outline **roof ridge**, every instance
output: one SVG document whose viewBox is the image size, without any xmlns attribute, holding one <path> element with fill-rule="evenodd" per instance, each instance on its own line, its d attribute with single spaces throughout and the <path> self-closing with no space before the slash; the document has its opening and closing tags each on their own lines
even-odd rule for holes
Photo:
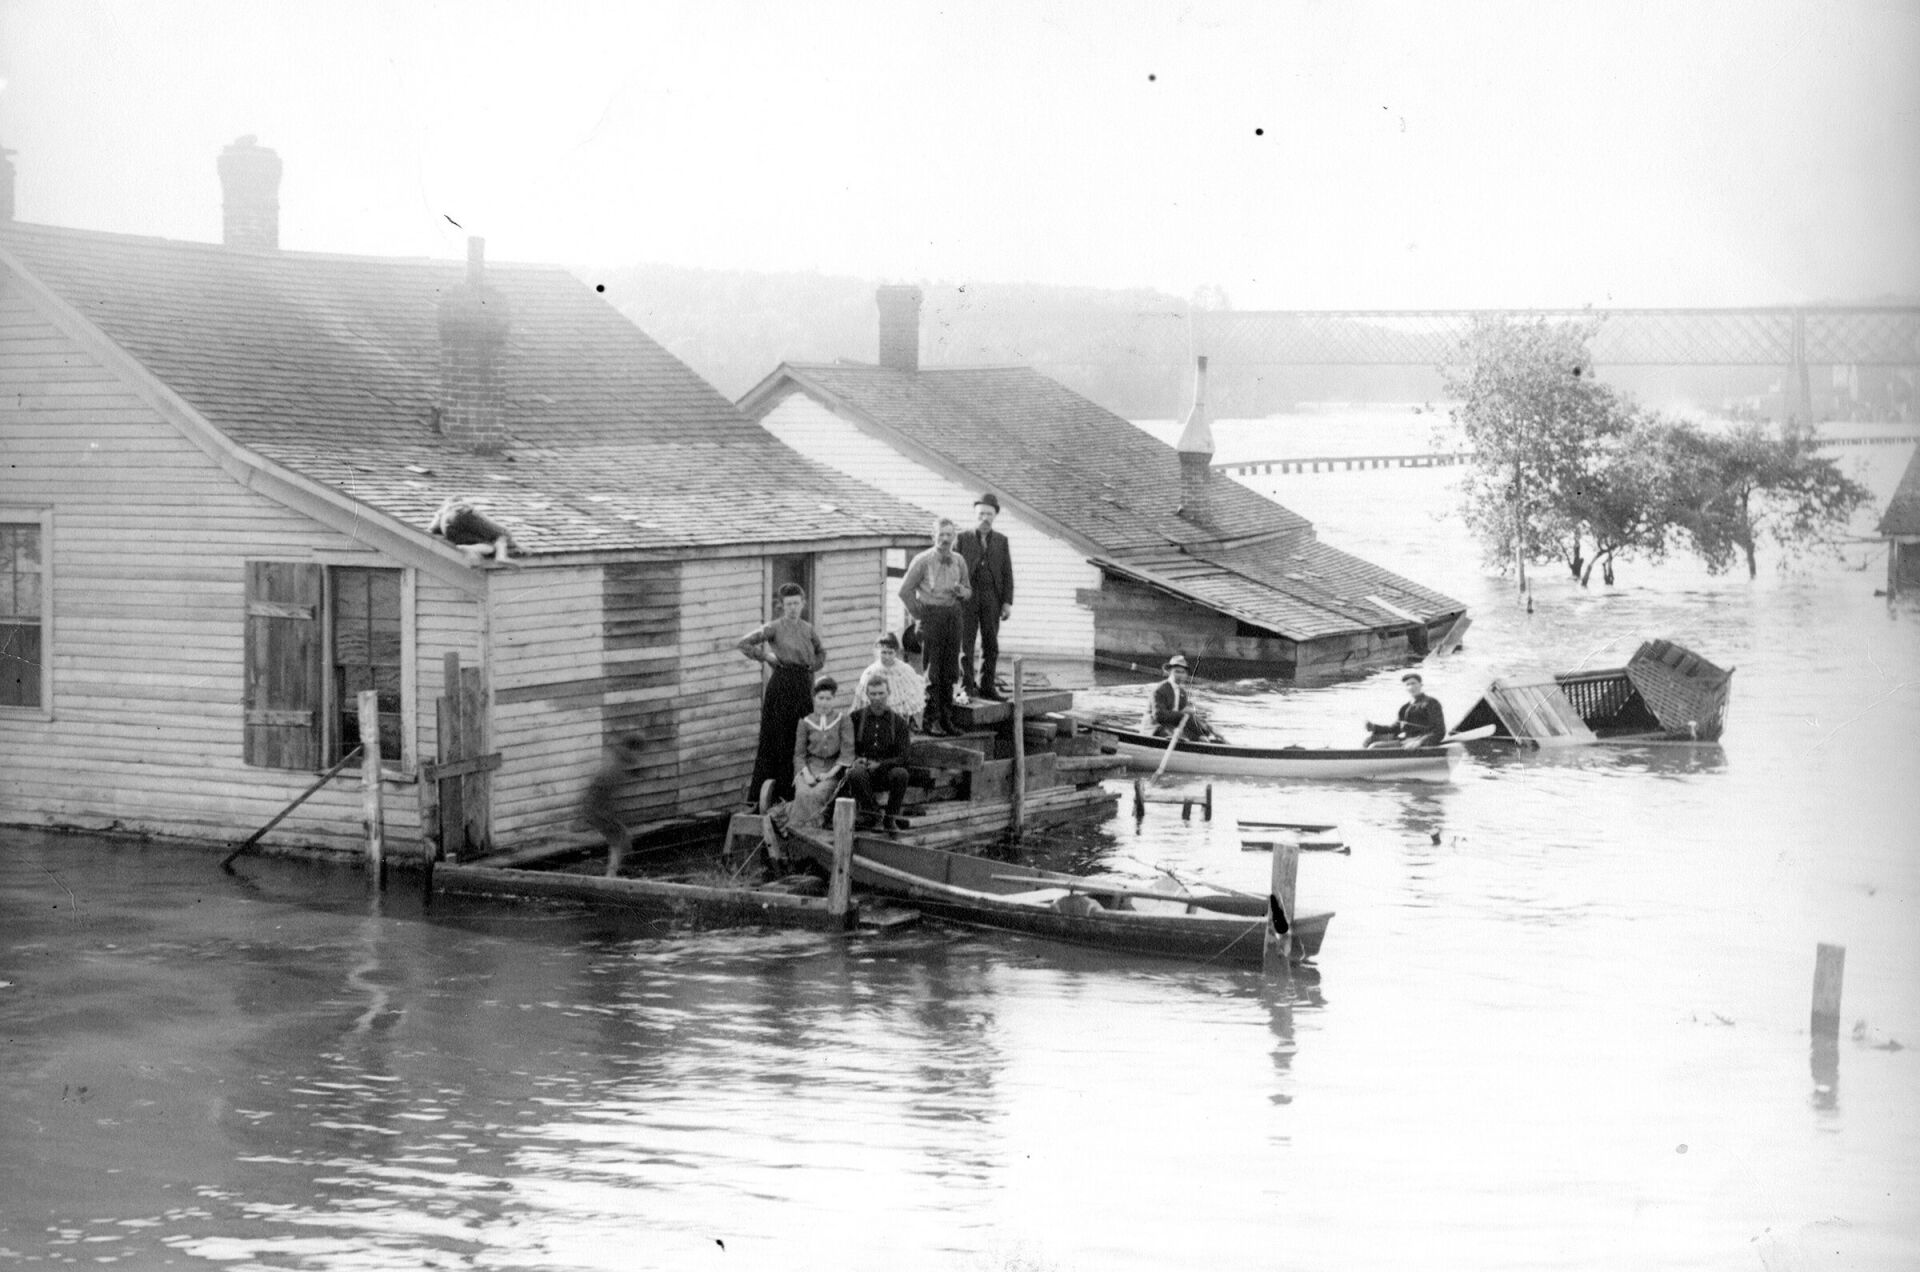
<svg viewBox="0 0 1920 1272">
<path fill-rule="evenodd" d="M 131 247 L 159 247 L 195 252 L 219 253 L 233 258 L 264 261 L 337 262 L 383 265 L 417 265 L 465 270 L 465 258 L 412 255 L 383 255 L 282 248 L 236 248 L 220 242 L 13 220 L 0 223 L 0 234 L 19 231 L 69 238 L 112 241 Z M 570 266 L 548 262 L 487 259 L 486 270 L 559 272 L 574 276 Z"/>
</svg>

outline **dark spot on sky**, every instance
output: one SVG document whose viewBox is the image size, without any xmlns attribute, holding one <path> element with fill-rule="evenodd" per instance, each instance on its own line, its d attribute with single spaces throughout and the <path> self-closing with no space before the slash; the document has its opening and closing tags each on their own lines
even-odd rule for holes
<svg viewBox="0 0 1920 1272">
<path fill-rule="evenodd" d="M 443 213 L 443 217 L 456 228 L 464 228 L 449 215 Z"/>
<path fill-rule="evenodd" d="M 1150 72 L 1147 77 L 1149 82 L 1155 82 L 1157 78 L 1156 74 Z"/>
<path fill-rule="evenodd" d="M 596 284 L 595 289 L 597 293 L 604 293 L 606 289 L 604 284 Z"/>
<path fill-rule="evenodd" d="M 1257 137 L 1264 135 L 1264 128 L 1256 127 L 1253 134 Z"/>
</svg>

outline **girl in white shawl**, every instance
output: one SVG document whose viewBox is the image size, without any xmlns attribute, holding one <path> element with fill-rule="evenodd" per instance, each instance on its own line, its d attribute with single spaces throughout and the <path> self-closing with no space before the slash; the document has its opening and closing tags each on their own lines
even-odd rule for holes
<svg viewBox="0 0 1920 1272">
<path fill-rule="evenodd" d="M 876 642 L 876 660 L 862 672 L 856 689 L 854 701 L 865 702 L 867 684 L 876 677 L 887 682 L 889 691 L 888 704 L 915 728 L 920 728 L 927 693 L 926 680 L 902 657 L 899 639 L 891 633 L 885 633 Z"/>
</svg>

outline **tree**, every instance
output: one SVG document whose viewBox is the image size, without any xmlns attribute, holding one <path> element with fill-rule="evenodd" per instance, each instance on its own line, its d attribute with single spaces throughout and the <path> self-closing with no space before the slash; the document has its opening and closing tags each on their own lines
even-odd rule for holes
<svg viewBox="0 0 1920 1272">
<path fill-rule="evenodd" d="M 1609 573 L 1613 555 L 1641 544 L 1645 536 L 1632 512 L 1631 480 L 1641 468 L 1619 444 L 1635 423 L 1632 408 L 1592 377 L 1587 342 L 1598 328 L 1596 322 L 1521 321 L 1503 317 L 1475 319 L 1450 363 L 1440 368 L 1447 394 L 1458 402 L 1450 416 L 1475 456 L 1464 483 L 1464 516 L 1494 562 L 1514 561 L 1524 591 L 1526 563 L 1562 558 L 1577 579 L 1589 576 L 1593 560 L 1605 559 Z"/>
<path fill-rule="evenodd" d="M 1583 470 L 1566 491 L 1558 515 L 1570 537 L 1565 560 L 1584 588 L 1598 566 L 1606 584 L 1614 583 L 1613 567 L 1616 556 L 1628 554 L 1654 562 L 1665 556 L 1675 515 L 1677 494 L 1673 461 L 1677 434 L 1688 426 L 1636 413 L 1624 431 L 1596 447 Z M 1590 543 L 1591 555 L 1582 560 L 1582 543 Z"/>
<path fill-rule="evenodd" d="M 1777 435 L 1758 423 L 1742 423 L 1721 432 L 1686 427 L 1675 435 L 1670 461 L 1673 467 L 1675 528 L 1714 573 L 1722 572 L 1743 557 L 1751 579 L 1757 574 L 1757 547 L 1763 535 L 1787 556 L 1837 546 L 1853 515 L 1872 499 L 1869 491 L 1839 471 L 1836 461 L 1815 454 L 1819 438 L 1811 425 L 1789 423 Z"/>
</svg>

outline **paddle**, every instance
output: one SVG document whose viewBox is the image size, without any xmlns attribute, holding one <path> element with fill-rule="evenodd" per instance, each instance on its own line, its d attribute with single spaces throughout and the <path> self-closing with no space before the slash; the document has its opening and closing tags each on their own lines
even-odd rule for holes
<svg viewBox="0 0 1920 1272">
<path fill-rule="evenodd" d="M 1337 824 L 1328 823 L 1248 820 L 1242 819 L 1236 822 L 1241 829 L 1274 829 L 1293 830 L 1318 833 L 1332 831 L 1338 829 Z"/>
<path fill-rule="evenodd" d="M 1264 899 L 1248 895 L 1171 893 L 1146 889 L 1131 889 L 1095 883 L 1080 883 L 1057 879 L 1035 878 L 1027 875 L 995 874 L 990 876 L 994 881 L 1032 883 L 1037 888 L 1062 888 L 1068 892 L 1175 902 L 1193 907 L 1253 918 L 1264 911 L 1251 911 L 1249 907 L 1257 903 L 1263 905 Z"/>
<path fill-rule="evenodd" d="M 1153 775 L 1152 780 L 1157 782 L 1164 772 L 1172 756 L 1182 737 L 1191 712 L 1182 715 L 1178 724 L 1174 730 L 1161 760 Z"/>
</svg>

